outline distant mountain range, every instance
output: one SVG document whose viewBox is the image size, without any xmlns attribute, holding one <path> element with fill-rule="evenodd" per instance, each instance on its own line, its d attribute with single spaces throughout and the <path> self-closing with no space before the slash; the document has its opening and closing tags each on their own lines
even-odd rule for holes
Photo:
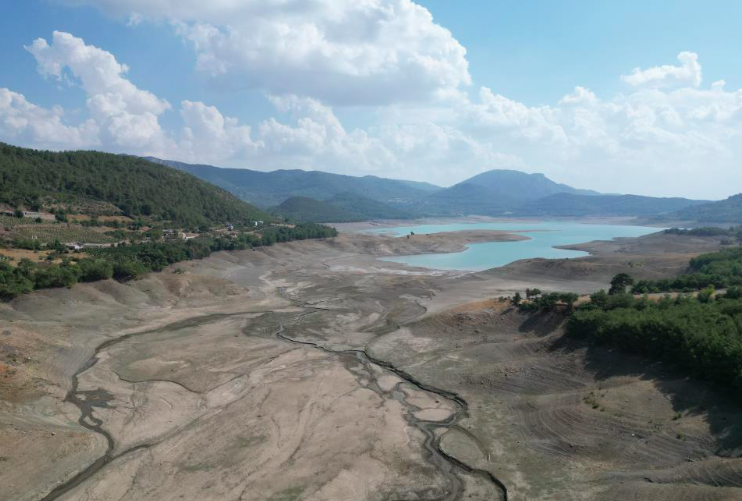
<svg viewBox="0 0 742 501">
<path fill-rule="evenodd" d="M 440 190 L 429 195 L 418 207 L 418 211 L 452 215 L 461 214 L 471 214 L 499 216 L 515 210 L 528 202 L 559 193 L 565 193 L 588 196 L 599 195 L 594 191 L 577 189 L 567 185 L 554 182 L 542 174 L 531 174 L 510 170 L 493 170 L 475 176 L 449 188 Z"/>
<path fill-rule="evenodd" d="M 440 190 L 441 188 L 428 183 L 380 178 L 373 176 L 358 177 L 334 174 L 317 171 L 289 170 L 279 170 L 271 172 L 263 172 L 244 169 L 234 169 L 222 168 L 206 165 L 195 165 L 149 157 L 147 159 L 188 173 L 225 189 L 242 199 L 259 207 L 265 208 L 274 207 L 294 196 L 308 197 L 318 200 L 326 200 L 341 193 L 359 193 L 370 199 L 385 203 L 392 203 L 401 207 L 412 204 L 430 194 Z"/>
<path fill-rule="evenodd" d="M 494 170 L 482 173 L 448 188 L 443 188 L 427 183 L 380 178 L 373 176 L 357 177 L 316 171 L 288 170 L 264 172 L 241 169 L 229 169 L 148 158 L 152 161 L 181 170 L 228 190 L 243 200 L 293 220 L 336 222 L 378 219 L 402 219 L 415 217 L 479 215 L 501 217 L 516 216 L 553 217 L 616 216 L 663 219 L 697 216 L 710 220 L 734 218 L 742 201 L 728 201 L 712 203 L 682 198 L 661 198 L 631 195 L 609 195 L 554 182 L 542 174 L 529 174 L 512 170 Z"/>
</svg>

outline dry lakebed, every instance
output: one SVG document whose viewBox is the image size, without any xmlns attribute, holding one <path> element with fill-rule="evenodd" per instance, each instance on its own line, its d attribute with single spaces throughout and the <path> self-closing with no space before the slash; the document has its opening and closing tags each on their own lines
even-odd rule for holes
<svg viewBox="0 0 742 501">
<path fill-rule="evenodd" d="M 563 319 L 557 314 L 526 316 L 495 298 L 531 287 L 587 294 L 606 286 L 613 274 L 627 270 L 639 278 L 660 278 L 681 272 L 691 256 L 720 248 L 718 239 L 657 234 L 570 246 L 590 255 L 573 259 L 527 259 L 486 271 L 431 270 L 378 259 L 405 255 L 460 252 L 471 243 L 528 240 L 528 232 L 474 230 L 405 237 L 342 231 L 338 239 L 287 243 L 254 251 L 222 252 L 203 260 L 183 263 L 126 284 L 108 281 L 37 292 L 0 305 L 0 501 L 135 501 L 146 500 L 307 501 L 606 500 L 709 501 L 742 499 L 742 413 L 739 407 L 701 384 L 680 377 L 667 368 L 612 350 L 587 346 L 563 336 Z"/>
</svg>

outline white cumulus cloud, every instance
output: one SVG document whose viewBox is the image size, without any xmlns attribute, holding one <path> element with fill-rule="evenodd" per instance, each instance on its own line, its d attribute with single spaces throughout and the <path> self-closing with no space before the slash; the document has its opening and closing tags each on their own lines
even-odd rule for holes
<svg viewBox="0 0 742 501">
<path fill-rule="evenodd" d="M 181 141 L 178 149 L 180 158 L 184 160 L 203 162 L 217 162 L 222 161 L 226 158 L 244 158 L 260 149 L 262 144 L 251 139 L 251 127 L 239 124 L 237 119 L 223 116 L 216 107 L 208 106 L 201 102 L 193 102 L 186 100 L 182 102 L 180 114 L 184 124 Z"/>
<path fill-rule="evenodd" d="M 103 143 L 122 148 L 161 150 L 169 143 L 159 124 L 158 116 L 170 108 L 170 104 L 147 91 L 139 89 L 124 76 L 129 69 L 118 61 L 111 53 L 88 44 L 68 33 L 54 31 L 51 45 L 44 39 L 39 38 L 26 48 L 36 59 L 40 75 L 61 80 L 67 76 L 68 69 L 74 82 L 79 82 L 88 97 L 87 104 L 91 116 L 100 127 L 99 133 Z"/>
<path fill-rule="evenodd" d="M 4 140 L 19 144 L 51 149 L 68 149 L 93 147 L 98 145 L 97 136 L 98 129 L 94 121 L 88 120 L 78 126 L 68 125 L 63 122 L 63 110 L 58 107 L 51 109 L 45 109 L 27 101 L 24 95 L 0 87 L 0 138 Z"/>
<path fill-rule="evenodd" d="M 177 0 L 67 0 L 68 4 L 88 4 L 125 19 L 170 20 L 175 26 L 178 33 L 191 44 L 197 55 L 197 69 L 218 85 L 233 89 L 262 89 L 271 94 L 293 94 L 313 97 L 330 104 L 351 105 L 368 105 L 425 100 L 449 93 L 453 89 L 470 84 L 466 51 L 448 30 L 435 23 L 429 10 L 409 0 L 215 0 L 209 1 Z"/>
<path fill-rule="evenodd" d="M 698 87 L 702 82 L 702 69 L 698 59 L 698 54 L 691 52 L 682 52 L 677 56 L 680 66 L 664 65 L 646 69 L 636 68 L 629 74 L 621 77 L 624 82 L 636 87 L 645 87 L 662 88 L 680 86 L 687 86 Z"/>
</svg>

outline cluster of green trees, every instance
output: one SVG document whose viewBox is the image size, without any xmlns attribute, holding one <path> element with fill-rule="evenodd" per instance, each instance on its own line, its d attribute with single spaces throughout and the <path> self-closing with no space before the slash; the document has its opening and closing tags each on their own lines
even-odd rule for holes
<svg viewBox="0 0 742 501">
<path fill-rule="evenodd" d="M 298 240 L 331 238 L 337 236 L 337 229 L 315 224 L 304 224 L 293 227 L 269 227 L 258 233 L 242 233 L 233 238 L 225 236 L 215 237 L 201 237 L 185 241 L 150 242 L 99 249 L 90 252 L 114 264 L 112 278 L 119 280 L 128 280 L 150 271 L 160 271 L 167 266 L 178 262 L 208 257 L 211 253 L 226 250 L 242 250 Z"/>
<path fill-rule="evenodd" d="M 17 238 L 13 240 L 13 247 L 15 248 L 27 250 L 40 250 L 42 246 L 40 241 L 31 239 L 23 238 Z"/>
<path fill-rule="evenodd" d="M 523 311 L 560 310 L 569 314 L 566 326 L 566 334 L 600 344 L 610 345 L 657 360 L 668 362 L 691 376 L 707 381 L 722 391 L 729 391 L 742 402 L 742 247 L 698 256 L 690 262 L 688 273 L 669 280 L 652 282 L 644 281 L 634 282 L 632 277 L 624 273 L 614 276 L 608 292 L 601 290 L 590 296 L 590 301 L 573 308 L 578 295 L 567 293 L 542 294 L 538 289 L 525 291 L 529 302 L 523 302 L 519 293 L 513 300 Z M 693 292 L 673 296 L 666 294 L 658 300 L 652 300 L 645 293 L 660 290 L 678 290 Z M 726 288 L 725 293 L 717 293 L 718 288 Z"/>
<path fill-rule="evenodd" d="M 259 220 L 272 220 L 268 214 L 238 199 L 227 191 L 200 180 L 189 174 L 136 157 L 86 151 L 70 152 L 50 152 L 20 148 L 0 143 L 0 202 L 16 207 L 24 207 L 36 210 L 50 202 L 73 205 L 92 201 L 109 203 L 121 210 L 125 215 L 172 222 L 178 226 L 194 228 L 228 222 L 235 224 Z M 59 219 L 64 220 L 64 212 L 59 212 Z"/>
<path fill-rule="evenodd" d="M 731 237 L 742 242 L 742 226 L 732 226 L 728 228 L 716 227 L 699 227 L 686 229 L 676 228 L 671 228 L 664 231 L 667 234 L 686 236 L 714 237 L 718 236 L 727 237 Z"/>
<path fill-rule="evenodd" d="M 519 309 L 526 312 L 545 311 L 553 311 L 560 308 L 571 312 L 580 295 L 569 292 L 561 292 L 543 293 L 538 289 L 526 289 L 526 297 L 528 301 L 524 302 L 518 292 L 513 302 L 518 305 Z"/>
<path fill-rule="evenodd" d="M 711 287 L 719 289 L 742 285 L 742 247 L 736 247 L 718 252 L 700 255 L 690 261 L 688 272 L 677 276 L 673 278 L 654 281 L 643 280 L 635 283 L 632 288 L 633 294 L 639 294 L 663 292 L 690 292 Z"/>
<path fill-rule="evenodd" d="M 135 278 L 149 271 L 160 271 L 168 265 L 187 260 L 205 258 L 213 252 L 224 250 L 241 250 L 296 240 L 331 238 L 338 235 L 334 228 L 313 224 L 304 224 L 293 227 L 269 227 L 259 233 L 243 233 L 234 238 L 228 237 L 203 237 L 185 241 L 150 242 L 89 250 L 91 257 L 74 262 L 65 257 L 60 264 L 47 263 L 36 264 L 27 259 L 21 260 L 15 268 L 4 262 L 0 262 L 0 300 L 7 300 L 34 290 L 47 288 L 70 287 L 79 282 L 90 282 L 112 278 L 123 281 Z"/>
<path fill-rule="evenodd" d="M 742 401 L 742 288 L 732 287 L 724 295 L 714 296 L 712 291 L 704 290 L 696 296 L 682 295 L 673 298 L 667 295 L 658 301 L 626 294 L 609 295 L 602 291 L 593 295 L 591 302 L 577 308 L 567 321 L 566 331 L 569 335 L 613 346 L 672 364 L 692 376 L 708 381 L 720 390 L 731 390 L 736 398 Z"/>
<path fill-rule="evenodd" d="M 6 301 L 20 295 L 28 293 L 34 290 L 50 288 L 70 287 L 82 281 L 89 282 L 111 278 L 114 273 L 114 264 L 104 259 L 84 259 L 74 263 L 68 259 L 64 259 L 61 264 L 37 264 L 28 259 L 22 259 L 14 269 L 5 261 L 0 262 L 0 300 Z"/>
</svg>

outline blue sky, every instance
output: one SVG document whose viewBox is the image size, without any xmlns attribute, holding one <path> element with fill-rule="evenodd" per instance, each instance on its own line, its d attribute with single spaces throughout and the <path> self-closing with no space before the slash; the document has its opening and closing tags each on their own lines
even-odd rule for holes
<svg viewBox="0 0 742 501">
<path fill-rule="evenodd" d="M 505 95 L 532 105 L 554 103 L 579 84 L 603 95 L 626 91 L 617 77 L 636 67 L 648 67 L 671 62 L 680 51 L 693 51 L 702 55 L 706 77 L 711 81 L 723 79 L 733 88 L 742 88 L 742 64 L 738 64 L 742 38 L 739 22 L 742 17 L 742 2 L 673 0 L 669 1 L 624 0 L 620 1 L 568 0 L 495 1 L 469 0 L 463 9 L 461 3 L 446 0 L 427 0 L 419 2 L 430 10 L 438 21 L 451 30 L 467 49 L 473 77 L 480 85 L 487 85 Z"/>
<path fill-rule="evenodd" d="M 374 0 L 368 9 L 348 0 L 261 0 L 199 2 L 188 0 L 29 0 L 8 5 L 0 19 L 0 140 L 31 147 L 58 149 L 92 148 L 253 169 L 300 168 L 414 179 L 449 185 L 491 168 L 509 168 L 541 173 L 579 187 L 654 195 L 721 198 L 742 190 L 742 169 L 737 167 L 742 141 L 742 71 L 740 63 L 742 3 L 673 1 L 469 1 L 464 4 L 442 0 Z"/>
</svg>

